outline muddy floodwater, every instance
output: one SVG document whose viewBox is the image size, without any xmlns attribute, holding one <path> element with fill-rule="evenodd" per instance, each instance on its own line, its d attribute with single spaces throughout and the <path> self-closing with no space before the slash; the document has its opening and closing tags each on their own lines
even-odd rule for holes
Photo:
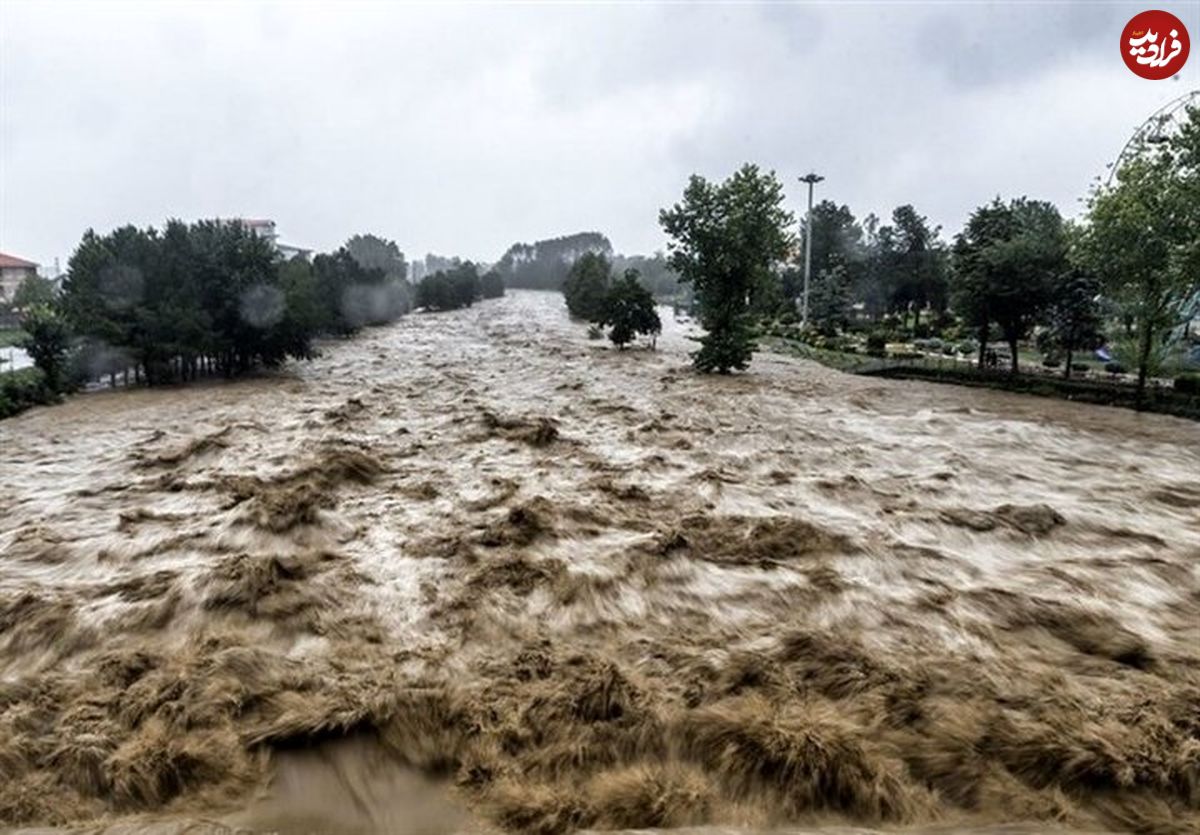
<svg viewBox="0 0 1200 835">
<path fill-rule="evenodd" d="M 1167 417 L 986 391 L 847 376 L 804 361 L 760 353 L 747 375 L 700 377 L 687 368 L 688 332 L 666 312 L 657 351 L 616 351 L 568 320 L 558 294 L 516 293 L 460 312 L 417 316 L 324 347 L 321 359 L 239 383 L 89 394 L 0 423 L 0 826 L 116 832 L 565 832 L 578 829 L 680 828 L 686 831 L 1200 832 L 1200 425 Z"/>
</svg>

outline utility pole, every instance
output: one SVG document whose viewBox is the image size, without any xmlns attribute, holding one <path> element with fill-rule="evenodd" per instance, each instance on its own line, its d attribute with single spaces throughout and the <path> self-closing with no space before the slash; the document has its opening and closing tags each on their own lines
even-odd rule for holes
<svg viewBox="0 0 1200 835">
<path fill-rule="evenodd" d="M 808 183 L 808 205 L 805 226 L 805 264 L 802 307 L 802 326 L 807 326 L 809 309 L 809 294 L 811 267 L 812 241 L 812 222 L 813 188 L 815 184 L 822 181 L 825 177 L 812 173 L 799 178 L 800 182 Z"/>
</svg>

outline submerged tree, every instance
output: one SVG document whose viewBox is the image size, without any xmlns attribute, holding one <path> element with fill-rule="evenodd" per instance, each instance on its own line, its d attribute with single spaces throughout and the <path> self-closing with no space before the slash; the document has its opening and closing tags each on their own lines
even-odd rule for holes
<svg viewBox="0 0 1200 835">
<path fill-rule="evenodd" d="M 72 256 L 57 305 L 67 323 L 87 347 L 85 358 L 92 373 L 116 373 L 132 367 L 135 375 L 153 383 L 192 379 L 204 371 L 234 375 L 258 365 L 275 365 L 290 357 L 309 357 L 312 340 L 320 326 L 311 309 L 302 315 L 291 307 L 302 298 L 281 280 L 281 265 L 270 242 L 246 230 L 241 224 L 208 220 L 192 224 L 169 221 L 162 231 L 125 226 L 103 236 L 89 230 Z M 313 286 L 309 283 L 304 289 L 311 303 Z M 316 303 L 323 310 L 323 301 L 318 294 Z"/>
<path fill-rule="evenodd" d="M 747 367 L 756 347 L 749 303 L 756 286 L 776 279 L 771 269 L 788 254 L 790 239 L 787 230 L 793 221 L 791 215 L 783 209 L 784 191 L 773 172 L 765 173 L 748 163 L 723 183 L 713 183 L 695 174 L 690 180 L 681 202 L 660 212 L 660 223 L 672 240 L 669 246 L 671 265 L 682 281 L 692 284 L 705 334 L 701 339 L 701 349 L 693 354 L 694 364 L 700 371 L 725 373 Z"/>
<path fill-rule="evenodd" d="M 505 286 L 503 278 L 497 270 L 491 269 L 481 277 L 480 282 L 481 294 L 484 299 L 498 298 L 504 296 L 505 292 Z"/>
<path fill-rule="evenodd" d="M 592 252 L 585 252 L 572 266 L 563 285 L 563 291 L 569 314 L 573 318 L 595 323 L 600 322 L 604 318 L 607 295 L 611 281 L 611 264 L 603 254 Z"/>
<path fill-rule="evenodd" d="M 638 271 L 630 268 L 621 279 L 616 280 L 607 295 L 604 313 L 599 323 L 603 326 L 611 326 L 610 340 L 621 349 L 639 334 L 655 335 L 661 332 L 662 327 L 651 292 L 642 285 Z"/>
<path fill-rule="evenodd" d="M 472 262 L 466 261 L 448 270 L 439 271 L 424 277 L 418 284 L 416 294 L 416 305 L 430 311 L 446 311 L 468 307 L 482 296 L 482 283 L 478 274 L 478 269 Z"/>
</svg>

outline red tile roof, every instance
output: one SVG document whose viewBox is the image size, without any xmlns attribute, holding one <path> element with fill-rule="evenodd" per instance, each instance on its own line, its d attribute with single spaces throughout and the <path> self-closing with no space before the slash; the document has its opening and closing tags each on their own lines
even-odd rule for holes
<svg viewBox="0 0 1200 835">
<path fill-rule="evenodd" d="M 20 258 L 3 253 L 0 253 L 0 268 L 37 268 L 37 264 Z"/>
</svg>

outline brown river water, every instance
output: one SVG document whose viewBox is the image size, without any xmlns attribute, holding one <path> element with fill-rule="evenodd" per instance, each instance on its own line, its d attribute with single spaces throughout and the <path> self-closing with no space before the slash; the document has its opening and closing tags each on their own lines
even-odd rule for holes
<svg viewBox="0 0 1200 835">
<path fill-rule="evenodd" d="M 324 347 L 320 360 L 238 383 L 89 394 L 0 423 L 0 824 L 32 832 L 534 832 L 658 828 L 694 832 L 1200 832 L 1200 425 L 1172 418 L 973 389 L 846 376 L 802 360 L 760 353 L 748 374 L 705 378 L 687 368 L 688 332 L 666 312 L 658 350 L 617 351 L 568 320 L 558 294 L 518 293 L 456 313 L 417 316 Z"/>
</svg>

